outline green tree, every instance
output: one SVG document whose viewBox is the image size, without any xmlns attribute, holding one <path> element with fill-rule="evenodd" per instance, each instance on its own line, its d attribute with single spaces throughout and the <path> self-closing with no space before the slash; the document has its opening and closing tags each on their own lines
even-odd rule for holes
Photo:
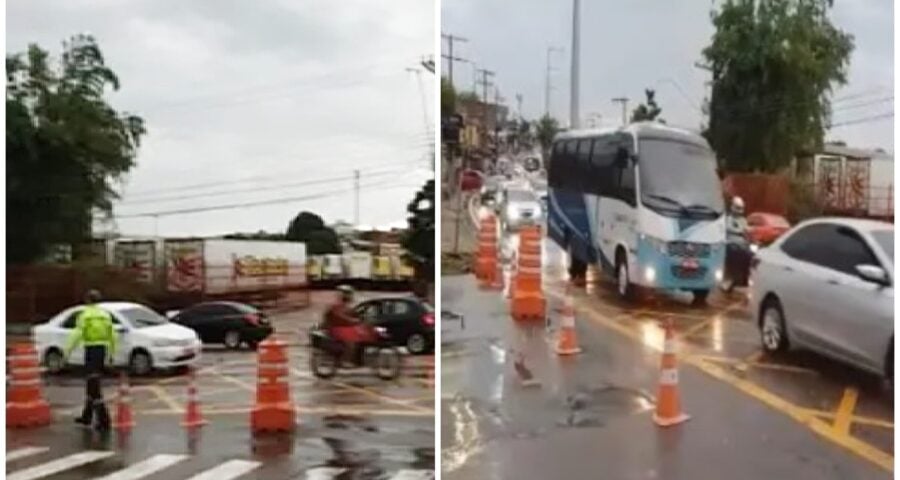
<svg viewBox="0 0 900 480">
<path fill-rule="evenodd" d="M 545 114 L 544 116 L 539 119 L 536 125 L 536 133 L 537 139 L 545 152 L 549 150 L 552 144 L 553 139 L 560 129 L 557 120 Z"/>
<path fill-rule="evenodd" d="M 63 43 L 63 52 L 58 61 L 37 45 L 31 44 L 25 52 L 6 56 L 7 87 L 6 91 L 7 217 L 7 261 L 11 263 L 28 263 L 43 257 L 55 246 L 87 244 L 91 234 L 92 218 L 95 213 L 109 216 L 114 198 L 119 198 L 113 186 L 134 166 L 141 138 L 146 131 L 141 117 L 114 110 L 103 97 L 109 89 L 118 91 L 120 82 L 113 70 L 107 66 L 97 42 L 90 35 L 78 35 Z"/>
<path fill-rule="evenodd" d="M 446 77 L 442 76 L 441 79 L 441 113 L 442 117 L 455 113 L 456 105 L 456 92 Z"/>
<path fill-rule="evenodd" d="M 466 102 L 472 103 L 473 102 L 480 102 L 480 97 L 473 91 L 463 91 L 457 92 L 455 98 L 457 106 L 459 103 Z"/>
<path fill-rule="evenodd" d="M 321 217 L 311 212 L 306 211 L 302 211 L 290 221 L 285 234 L 285 239 L 292 241 L 302 242 L 306 243 L 307 254 L 314 255 L 341 253 L 340 243 L 336 232 L 331 228 L 326 225 Z"/>
<path fill-rule="evenodd" d="M 661 109 L 655 101 L 655 91 L 651 89 L 646 89 L 645 92 L 646 98 L 646 102 L 637 106 L 632 112 L 630 121 L 633 123 L 643 121 L 658 121 L 662 123 L 666 123 L 657 117 L 661 114 Z"/>
<path fill-rule="evenodd" d="M 418 280 L 432 281 L 434 276 L 435 254 L 434 246 L 435 228 L 435 204 L 434 179 L 427 181 L 423 187 L 416 194 L 414 198 L 408 205 L 408 229 L 402 240 L 402 245 L 415 269 Z"/>
<path fill-rule="evenodd" d="M 831 114 L 830 94 L 836 86 L 845 84 L 850 55 L 853 49 L 853 37 L 834 26 L 827 16 L 833 0 L 728 0 L 711 16 L 715 31 L 711 43 L 702 53 L 712 72 L 712 90 L 708 108 L 709 124 L 706 136 L 728 170 L 774 172 L 786 168 L 799 150 L 820 148 Z"/>
</svg>

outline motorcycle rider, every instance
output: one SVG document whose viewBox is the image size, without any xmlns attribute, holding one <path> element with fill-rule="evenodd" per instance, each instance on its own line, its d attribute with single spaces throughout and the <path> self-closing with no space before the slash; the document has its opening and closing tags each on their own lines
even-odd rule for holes
<svg viewBox="0 0 900 480">
<path fill-rule="evenodd" d="M 357 346 L 360 340 L 359 328 L 360 323 L 351 309 L 354 293 L 353 288 L 347 285 L 341 285 L 337 287 L 338 295 L 338 301 L 327 309 L 322 327 L 330 337 L 340 342 L 343 347 L 343 360 L 352 362 L 356 355 Z"/>
</svg>

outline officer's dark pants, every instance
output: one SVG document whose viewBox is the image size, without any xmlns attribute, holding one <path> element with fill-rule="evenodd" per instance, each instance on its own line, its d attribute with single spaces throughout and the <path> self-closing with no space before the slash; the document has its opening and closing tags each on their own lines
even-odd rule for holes
<svg viewBox="0 0 900 480">
<path fill-rule="evenodd" d="M 109 413 L 103 399 L 101 383 L 106 357 L 106 347 L 101 345 L 85 346 L 85 365 L 87 373 L 86 394 L 86 400 L 80 421 L 86 425 L 90 425 L 95 418 L 97 429 L 108 429 L 110 425 L 110 420 Z"/>
</svg>

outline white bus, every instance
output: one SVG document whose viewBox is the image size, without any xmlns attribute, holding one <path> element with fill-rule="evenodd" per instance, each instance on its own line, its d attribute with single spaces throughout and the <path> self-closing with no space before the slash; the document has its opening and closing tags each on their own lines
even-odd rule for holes
<svg viewBox="0 0 900 480">
<path fill-rule="evenodd" d="M 709 292 L 721 280 L 725 253 L 725 209 L 721 185 L 717 175 L 715 157 L 706 140 L 697 134 L 655 123 L 636 123 L 619 129 L 570 131 L 559 134 L 554 140 L 548 166 L 549 186 L 548 231 L 550 237 L 568 252 L 570 275 L 575 278 L 584 276 L 587 264 L 594 263 L 616 279 L 618 294 L 631 299 L 637 286 L 663 290 L 685 290 L 693 292 L 695 303 L 704 303 Z"/>
</svg>

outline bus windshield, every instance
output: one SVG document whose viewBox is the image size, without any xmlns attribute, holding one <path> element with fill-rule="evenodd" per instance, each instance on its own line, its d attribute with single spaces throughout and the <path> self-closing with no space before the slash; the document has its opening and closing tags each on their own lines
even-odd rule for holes
<svg viewBox="0 0 900 480">
<path fill-rule="evenodd" d="M 641 203 L 645 206 L 665 215 L 703 219 L 715 219 L 723 213 L 724 205 L 720 183 L 715 170 L 715 159 L 711 150 L 699 145 L 676 141 L 647 138 L 639 140 L 639 160 Z"/>
</svg>

